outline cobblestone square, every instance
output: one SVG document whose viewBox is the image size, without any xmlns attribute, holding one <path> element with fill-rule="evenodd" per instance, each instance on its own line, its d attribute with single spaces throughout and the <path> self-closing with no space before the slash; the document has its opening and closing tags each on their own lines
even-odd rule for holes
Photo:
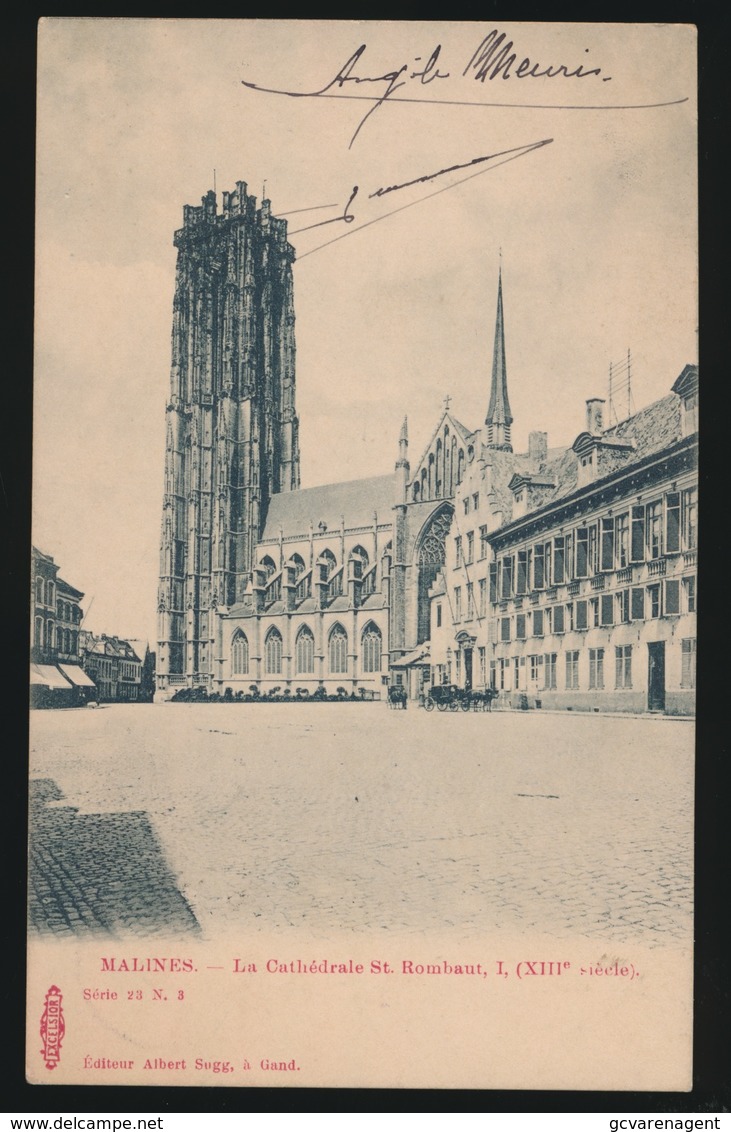
<svg viewBox="0 0 731 1132">
<path fill-rule="evenodd" d="M 99 932 L 127 935 L 201 933 L 205 939 L 238 930 L 249 934 L 302 928 L 311 934 L 458 931 L 466 936 L 497 929 L 663 944 L 690 942 L 692 922 L 693 724 L 678 720 L 521 712 L 465 714 L 389 711 L 384 704 L 160 704 L 33 712 L 31 727 L 31 928 L 37 932 L 72 935 Z"/>
</svg>

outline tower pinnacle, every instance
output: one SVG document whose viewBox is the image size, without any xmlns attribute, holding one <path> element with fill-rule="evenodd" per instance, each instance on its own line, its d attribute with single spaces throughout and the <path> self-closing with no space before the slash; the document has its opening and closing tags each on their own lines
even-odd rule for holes
<svg viewBox="0 0 731 1132">
<path fill-rule="evenodd" d="M 407 418 L 405 415 L 401 428 L 399 438 L 399 456 L 396 464 L 396 468 L 406 466 L 408 469 L 408 425 Z"/>
<path fill-rule="evenodd" d="M 487 416 L 485 422 L 487 429 L 487 446 L 512 451 L 510 436 L 510 429 L 513 419 L 508 398 L 504 330 L 502 286 L 502 268 L 500 264 L 499 274 L 497 308 L 493 357 L 491 392 Z"/>
<path fill-rule="evenodd" d="M 407 417 L 404 417 L 400 432 L 398 446 L 398 458 L 395 465 L 396 477 L 396 505 L 401 506 L 407 503 L 407 494 L 410 470 L 408 455 L 408 430 Z"/>
</svg>

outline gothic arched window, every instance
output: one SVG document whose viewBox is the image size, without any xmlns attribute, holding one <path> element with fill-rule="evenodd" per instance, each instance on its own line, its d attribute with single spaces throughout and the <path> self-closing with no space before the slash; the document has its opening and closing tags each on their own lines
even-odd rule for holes
<svg viewBox="0 0 731 1132">
<path fill-rule="evenodd" d="M 267 578 L 270 578 L 276 571 L 276 567 L 275 563 L 271 557 L 267 555 L 260 561 L 260 568 L 266 571 Z"/>
<path fill-rule="evenodd" d="M 362 546 L 358 545 L 351 551 L 350 560 L 356 564 L 354 575 L 356 579 L 362 579 L 368 569 L 369 561 L 368 554 Z"/>
<path fill-rule="evenodd" d="M 425 526 L 417 542 L 418 588 L 418 609 L 417 644 L 428 639 L 430 627 L 430 612 L 429 591 L 445 561 L 445 543 L 452 524 L 453 510 L 450 505 L 445 505 L 433 514 Z"/>
<path fill-rule="evenodd" d="M 465 454 L 463 449 L 461 447 L 458 452 L 457 473 L 457 484 L 461 483 L 464 473 Z"/>
<path fill-rule="evenodd" d="M 295 570 L 295 579 L 297 579 L 305 572 L 305 563 L 303 559 L 299 554 L 295 553 L 291 557 L 289 561 Z"/>
<path fill-rule="evenodd" d="M 298 632 L 296 640 L 296 670 L 298 674 L 309 674 L 314 673 L 314 637 L 312 632 L 307 626 L 303 626 Z"/>
<path fill-rule="evenodd" d="M 381 669 L 382 636 L 380 630 L 373 622 L 369 622 L 363 630 L 361 641 L 361 649 L 362 669 L 364 673 L 378 673 Z"/>
<path fill-rule="evenodd" d="M 242 631 L 237 629 L 232 638 L 231 653 L 231 663 L 232 675 L 242 675 L 249 673 L 249 649 L 247 637 Z"/>
<path fill-rule="evenodd" d="M 348 643 L 347 635 L 344 629 L 338 624 L 331 630 L 329 638 L 329 666 L 331 674 L 343 674 L 347 672 L 348 664 L 348 657 L 347 653 Z"/>
<path fill-rule="evenodd" d="M 330 549 L 326 548 L 320 553 L 319 558 L 320 562 L 326 566 L 326 575 L 328 576 L 332 573 L 336 566 L 336 559 L 334 554 Z"/>
<path fill-rule="evenodd" d="M 281 674 L 282 668 L 282 639 L 281 635 L 277 629 L 272 628 L 267 635 L 265 643 L 265 661 L 266 673 L 270 675 L 277 675 Z"/>
</svg>

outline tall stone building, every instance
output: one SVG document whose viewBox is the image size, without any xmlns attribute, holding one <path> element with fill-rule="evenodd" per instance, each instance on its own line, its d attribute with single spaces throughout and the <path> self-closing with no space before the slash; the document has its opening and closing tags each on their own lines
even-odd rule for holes
<svg viewBox="0 0 731 1132">
<path fill-rule="evenodd" d="M 211 192 L 198 208 L 187 208 L 175 241 L 179 250 L 173 331 L 172 389 L 168 417 L 160 592 L 159 693 L 198 686 L 225 697 L 269 695 L 304 698 L 325 693 L 377 697 L 396 682 L 417 699 L 439 682 L 499 691 L 498 706 L 690 713 L 694 703 L 698 367 L 687 365 L 667 396 L 609 427 L 604 424 L 600 397 L 587 401 L 586 428 L 569 448 L 549 448 L 546 433 L 532 432 L 526 453 L 513 450 L 507 374 L 502 269 L 499 274 L 488 409 L 483 427 L 468 429 L 445 404 L 421 457 L 414 460 L 404 419 L 391 474 L 300 489 L 299 482 L 291 267 L 294 257 L 283 222 L 238 186 L 224 195 L 221 215 Z"/>
<path fill-rule="evenodd" d="M 173 317 L 171 386 L 168 406 L 159 595 L 159 687 L 165 691 L 172 675 L 188 683 L 208 684 L 213 668 L 214 612 L 243 598 L 271 497 L 299 486 L 298 422 L 295 410 L 295 353 L 292 269 L 295 253 L 287 238 L 287 223 L 272 216 L 267 199 L 258 207 L 244 182 L 238 182 L 234 191 L 222 193 L 222 211 L 218 211 L 216 193 L 208 192 L 199 207 L 185 206 L 183 227 L 173 237 L 178 253 Z"/>
<path fill-rule="evenodd" d="M 80 602 L 85 595 L 62 578 L 53 557 L 33 546 L 31 554 L 32 573 L 31 580 L 30 707 L 67 707 L 78 706 L 95 697 L 95 685 L 80 665 L 80 640 L 83 615 Z"/>
</svg>

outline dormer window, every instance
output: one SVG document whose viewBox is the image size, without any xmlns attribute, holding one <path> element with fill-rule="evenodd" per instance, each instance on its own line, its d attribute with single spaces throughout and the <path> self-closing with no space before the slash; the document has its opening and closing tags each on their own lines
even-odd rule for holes
<svg viewBox="0 0 731 1132">
<path fill-rule="evenodd" d="M 519 518 L 526 514 L 528 510 L 533 510 L 547 501 L 556 485 L 553 479 L 543 474 L 533 474 L 525 475 L 516 473 L 509 482 L 508 487 L 513 496 L 513 518 Z"/>
<path fill-rule="evenodd" d="M 580 443 L 575 444 L 575 449 L 578 461 L 578 486 L 583 487 L 591 483 L 596 478 L 597 472 L 596 447 L 591 443 L 591 439 L 585 432 L 580 439 Z"/>
<path fill-rule="evenodd" d="M 680 417 L 681 421 L 681 436 L 686 437 L 698 431 L 698 389 L 699 385 L 698 370 L 697 365 L 687 365 L 672 386 L 672 391 L 678 395 L 681 401 Z"/>
</svg>

